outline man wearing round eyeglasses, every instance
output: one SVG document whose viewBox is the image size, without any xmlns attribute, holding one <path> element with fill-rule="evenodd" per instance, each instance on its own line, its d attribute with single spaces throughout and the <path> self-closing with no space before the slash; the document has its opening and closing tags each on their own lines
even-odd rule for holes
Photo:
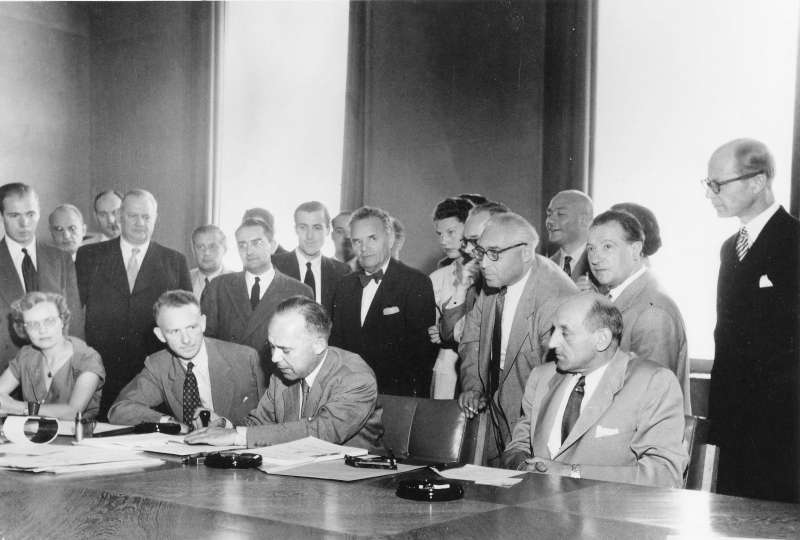
<svg viewBox="0 0 800 540">
<path fill-rule="evenodd" d="M 548 336 L 557 304 L 555 299 L 576 293 L 577 289 L 571 279 L 552 261 L 535 253 L 539 238 L 537 232 L 529 222 L 517 214 L 509 212 L 495 215 L 487 223 L 473 252 L 479 261 L 486 287 L 467 316 L 459 350 L 462 361 L 460 373 L 462 388 L 458 403 L 468 418 L 488 409 L 490 429 L 487 457 L 490 464 L 496 464 L 510 438 L 511 429 L 519 418 L 524 387 L 532 368 L 545 362 Z"/>
<path fill-rule="evenodd" d="M 718 488 L 720 493 L 793 502 L 800 502 L 800 414 L 798 369 L 800 365 L 800 328 L 798 314 L 800 299 L 798 252 L 800 245 L 800 222 L 788 214 L 775 200 L 771 187 L 775 170 L 773 157 L 763 143 L 750 139 L 737 139 L 723 145 L 712 154 L 708 166 L 708 176 L 704 181 L 706 194 L 720 217 L 738 217 L 740 230 L 725 241 L 722 247 L 717 293 L 717 323 L 715 331 L 715 356 L 711 377 L 709 402 L 710 438 L 720 449 Z"/>
</svg>

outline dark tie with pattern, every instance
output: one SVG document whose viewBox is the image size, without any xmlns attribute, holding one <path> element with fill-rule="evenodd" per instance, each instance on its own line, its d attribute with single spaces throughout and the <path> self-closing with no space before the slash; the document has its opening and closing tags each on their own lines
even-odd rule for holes
<svg viewBox="0 0 800 540">
<path fill-rule="evenodd" d="M 581 409 L 581 405 L 585 389 L 585 376 L 581 375 L 577 383 L 571 392 L 567 402 L 562 421 L 561 432 L 561 439 L 562 445 L 572 430 L 580 415 Z"/>
<path fill-rule="evenodd" d="M 567 254 L 564 258 L 564 262 L 563 269 L 565 273 L 569 276 L 571 276 L 572 268 L 571 270 L 571 265 L 572 257 L 568 255 Z"/>
<path fill-rule="evenodd" d="M 36 269 L 30 256 L 27 249 L 23 247 L 22 251 L 24 255 L 21 266 L 24 284 L 26 292 L 38 291 L 38 277 Z"/>
<path fill-rule="evenodd" d="M 260 278 L 256 276 L 253 285 L 251 289 L 250 297 L 250 301 L 251 309 L 255 310 L 259 303 L 261 294 L 260 293 Z"/>
<path fill-rule="evenodd" d="M 301 399 L 300 418 L 301 420 L 307 416 L 306 412 L 308 399 L 310 391 L 310 388 L 305 379 L 301 379 Z"/>
<path fill-rule="evenodd" d="M 750 248 L 749 237 L 747 229 L 743 226 L 740 230 L 737 238 L 736 247 L 736 251 L 739 261 L 743 260 Z"/>
<path fill-rule="evenodd" d="M 312 264 L 311 262 L 306 262 L 306 270 L 303 282 L 311 288 L 316 296 L 315 278 L 311 268 Z"/>
<path fill-rule="evenodd" d="M 502 318 L 506 292 L 506 288 L 502 287 L 498 292 L 496 296 L 494 325 L 493 326 L 491 354 L 489 366 L 489 381 L 488 396 L 491 397 L 498 388 L 499 383 L 502 347 Z"/>
<path fill-rule="evenodd" d="M 202 405 L 199 394 L 198 386 L 196 377 L 193 372 L 194 363 L 189 362 L 186 372 L 183 389 L 183 421 L 191 428 L 195 410 Z"/>
</svg>

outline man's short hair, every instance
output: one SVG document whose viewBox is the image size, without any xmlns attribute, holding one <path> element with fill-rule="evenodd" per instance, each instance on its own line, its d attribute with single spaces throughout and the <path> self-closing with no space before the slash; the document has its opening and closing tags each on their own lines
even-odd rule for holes
<svg viewBox="0 0 800 540">
<path fill-rule="evenodd" d="M 608 210 L 596 216 L 591 223 L 590 228 L 597 226 L 615 222 L 622 228 L 627 242 L 632 243 L 637 241 L 644 242 L 645 238 L 642 226 L 638 219 L 632 214 L 626 211 L 612 210 Z"/>
<path fill-rule="evenodd" d="M 265 208 L 258 207 L 254 207 L 246 210 L 243 215 L 242 222 L 246 221 L 245 220 L 254 218 L 259 219 L 265 222 L 270 226 L 270 230 L 274 232 L 275 226 L 274 227 L 275 222 L 273 214 Z"/>
<path fill-rule="evenodd" d="M 65 210 L 70 211 L 77 215 L 82 223 L 85 223 L 82 212 L 74 205 L 67 203 L 57 205 L 49 215 L 48 220 L 49 223 L 52 227 L 53 217 L 57 211 L 61 210 Z"/>
<path fill-rule="evenodd" d="M 21 198 L 31 194 L 38 202 L 38 196 L 35 190 L 28 184 L 17 182 L 9 183 L 0 186 L 0 213 L 4 213 L 5 209 L 4 207 L 5 199 L 10 196 L 14 196 Z"/>
<path fill-rule="evenodd" d="M 489 201 L 478 205 L 472 208 L 469 212 L 469 216 L 473 216 L 479 213 L 487 212 L 491 217 L 498 214 L 510 212 L 510 209 L 504 204 L 500 202 L 494 201 Z"/>
<path fill-rule="evenodd" d="M 642 252 L 643 256 L 649 256 L 655 254 L 663 244 L 660 235 L 660 228 L 654 213 L 649 209 L 641 205 L 634 203 L 627 202 L 614 204 L 611 208 L 611 210 L 623 211 L 632 214 L 641 224 L 644 236 L 644 242 Z"/>
<path fill-rule="evenodd" d="M 138 197 L 143 198 L 149 201 L 153 206 L 155 213 L 158 209 L 158 204 L 156 199 L 153 194 L 149 191 L 144 189 L 138 188 L 127 191 L 122 199 L 122 206 L 126 200 L 131 197 Z"/>
<path fill-rule="evenodd" d="M 468 216 L 470 209 L 474 206 L 472 202 L 467 199 L 459 197 L 451 197 L 443 200 L 436 205 L 433 214 L 433 220 L 437 221 L 449 218 L 456 218 L 459 222 L 464 223 Z"/>
<path fill-rule="evenodd" d="M 367 206 L 362 206 L 353 212 L 350 218 L 349 223 L 351 227 L 357 221 L 371 218 L 375 218 L 380 220 L 387 235 L 394 237 L 395 233 L 392 217 L 384 210 L 380 208 Z"/>
<path fill-rule="evenodd" d="M 734 141 L 735 145 L 734 154 L 736 161 L 739 174 L 743 175 L 760 172 L 764 173 L 768 181 L 773 180 L 775 173 L 775 164 L 773 156 L 765 144 L 759 141 L 752 139 L 741 139 Z"/>
<path fill-rule="evenodd" d="M 327 341 L 331 333 L 332 323 L 330 318 L 325 308 L 308 297 L 300 295 L 294 295 L 281 302 L 276 309 L 276 314 L 292 312 L 298 313 L 304 318 L 306 330 L 310 333 L 319 336 Z"/>
<path fill-rule="evenodd" d="M 196 296 L 191 292 L 183 290 L 170 290 L 161 294 L 153 306 L 153 314 L 154 320 L 157 320 L 160 310 L 165 307 L 171 307 L 176 308 L 191 305 L 196 305 L 200 310 L 200 303 Z"/>
<path fill-rule="evenodd" d="M 612 341 L 618 345 L 620 343 L 623 330 L 623 322 L 621 313 L 617 307 L 612 303 L 610 299 L 595 293 L 589 293 L 594 297 L 594 301 L 591 305 L 584 319 L 583 323 L 585 328 L 590 331 L 595 331 L 602 328 L 608 328 L 612 335 Z"/>
<path fill-rule="evenodd" d="M 262 219 L 254 217 L 244 219 L 236 230 L 237 234 L 243 227 L 258 227 L 262 229 L 265 235 L 270 241 L 274 241 L 274 230 L 271 224 L 267 222 Z"/>
<path fill-rule="evenodd" d="M 489 200 L 484 196 L 480 194 L 474 193 L 466 193 L 462 194 L 459 194 L 458 197 L 467 200 L 472 203 L 473 206 L 475 206 L 489 202 Z"/>
<path fill-rule="evenodd" d="M 93 208 L 96 212 L 96 206 L 99 199 L 106 195 L 111 194 L 115 195 L 122 201 L 124 197 L 120 192 L 114 189 L 107 189 L 109 190 L 104 190 L 98 193 L 94 198 L 93 203 Z"/>
<path fill-rule="evenodd" d="M 297 213 L 302 212 L 310 213 L 322 211 L 324 216 L 324 219 L 326 227 L 330 228 L 330 221 L 331 221 L 328 209 L 321 202 L 317 201 L 309 201 L 301 204 L 297 207 L 294 213 L 294 218 L 296 222 L 297 218 Z"/>
<path fill-rule="evenodd" d="M 499 227 L 504 230 L 510 230 L 515 229 L 520 235 L 522 240 L 526 241 L 530 245 L 532 249 L 535 249 L 539 241 L 539 237 L 534 227 L 523 217 L 518 214 L 511 212 L 502 212 L 492 216 L 487 223 L 487 229 L 490 225 Z"/>
<path fill-rule="evenodd" d="M 213 224 L 208 224 L 199 226 L 193 230 L 191 237 L 193 244 L 199 234 L 204 234 L 215 233 L 218 237 L 221 243 L 224 244 L 226 243 L 226 236 L 221 228 Z"/>
</svg>

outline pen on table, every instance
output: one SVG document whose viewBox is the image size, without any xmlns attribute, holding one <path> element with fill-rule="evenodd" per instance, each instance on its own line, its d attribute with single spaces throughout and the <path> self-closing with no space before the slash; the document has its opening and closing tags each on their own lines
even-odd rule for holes
<svg viewBox="0 0 800 540">
<path fill-rule="evenodd" d="M 207 455 L 206 451 L 201 453 L 193 454 L 182 457 L 181 462 L 184 465 L 195 465 L 202 464 Z"/>
</svg>

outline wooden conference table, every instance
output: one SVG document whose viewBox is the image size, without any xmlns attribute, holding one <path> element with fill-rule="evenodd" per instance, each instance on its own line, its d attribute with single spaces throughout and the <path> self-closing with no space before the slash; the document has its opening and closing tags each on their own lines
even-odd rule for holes
<svg viewBox="0 0 800 540">
<path fill-rule="evenodd" d="M 800 539 L 800 505 L 764 502 L 691 491 L 652 488 L 531 474 L 511 489 L 465 483 L 465 497 L 458 501 L 438 503 L 413 502 L 396 497 L 397 476 L 349 483 L 267 475 L 257 470 L 230 471 L 170 463 L 162 468 L 120 475 L 59 477 L 0 472 L 0 538 L 318 538 L 361 537 L 424 538 L 636 538 L 663 538 L 676 534 L 694 538 L 720 535 Z"/>
</svg>

